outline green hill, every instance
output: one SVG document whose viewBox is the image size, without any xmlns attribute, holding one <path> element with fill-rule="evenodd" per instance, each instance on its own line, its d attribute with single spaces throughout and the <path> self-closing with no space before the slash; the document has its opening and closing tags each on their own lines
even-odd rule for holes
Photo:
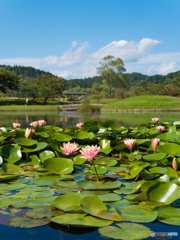
<svg viewBox="0 0 180 240">
<path fill-rule="evenodd" d="M 147 95 L 145 96 L 139 96 L 128 98 L 109 104 L 106 106 L 102 108 L 102 110 L 109 109 L 180 109 L 180 104 L 179 106 L 180 98 L 178 97 L 161 96 L 157 95 Z"/>
</svg>

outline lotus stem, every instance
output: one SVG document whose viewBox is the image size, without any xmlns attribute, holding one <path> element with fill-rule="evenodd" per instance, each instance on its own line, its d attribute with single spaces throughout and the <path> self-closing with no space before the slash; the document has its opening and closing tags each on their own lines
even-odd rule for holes
<svg viewBox="0 0 180 240">
<path fill-rule="evenodd" d="M 96 175 L 97 181 L 99 181 L 99 177 L 94 163 L 93 158 L 92 161 Z"/>
<path fill-rule="evenodd" d="M 133 155 L 132 150 L 130 150 L 132 156 L 132 160 L 134 160 L 134 156 Z"/>
<path fill-rule="evenodd" d="M 59 155 L 57 151 L 55 151 L 56 156 L 59 157 Z"/>
</svg>

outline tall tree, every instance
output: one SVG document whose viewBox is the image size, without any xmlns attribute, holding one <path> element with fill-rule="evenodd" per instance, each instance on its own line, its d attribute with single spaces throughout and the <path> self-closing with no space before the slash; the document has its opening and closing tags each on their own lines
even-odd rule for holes
<svg viewBox="0 0 180 240">
<path fill-rule="evenodd" d="M 100 63 L 102 65 L 99 67 L 97 67 L 98 72 L 103 78 L 106 82 L 108 86 L 110 99 L 112 96 L 112 88 L 115 84 L 122 87 L 125 87 L 126 83 L 126 80 L 124 75 L 123 74 L 126 70 L 124 67 L 124 63 L 122 59 L 120 58 L 116 58 L 113 56 L 109 55 L 105 57 L 104 57 Z"/>
<path fill-rule="evenodd" d="M 18 83 L 21 78 L 21 76 L 17 76 L 14 72 L 9 71 L 4 68 L 0 68 L 0 91 L 4 92 L 2 93 L 7 93 L 8 90 L 17 90 L 18 86 Z"/>
<path fill-rule="evenodd" d="M 43 97 L 44 99 L 44 104 L 46 104 L 47 99 L 50 98 L 58 96 L 61 96 L 62 92 L 64 89 L 64 79 L 60 77 L 56 77 L 45 74 L 44 74 L 40 76 L 39 76 L 37 80 L 36 79 L 36 84 L 38 91 L 38 96 Z"/>
</svg>

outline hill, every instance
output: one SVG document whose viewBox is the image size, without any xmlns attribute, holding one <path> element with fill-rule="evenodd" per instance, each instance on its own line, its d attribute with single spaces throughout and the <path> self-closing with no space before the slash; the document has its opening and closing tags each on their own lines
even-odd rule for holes
<svg viewBox="0 0 180 240">
<path fill-rule="evenodd" d="M 117 101 L 113 103 L 111 103 L 106 106 L 102 108 L 102 110 L 109 109 L 178 109 L 180 108 L 179 106 L 180 98 L 178 97 L 163 96 L 155 95 L 148 95 L 144 96 L 138 96 L 124 99 L 120 101 Z"/>
<path fill-rule="evenodd" d="M 125 74 L 127 82 L 127 90 L 128 90 L 133 86 L 138 86 L 147 87 L 149 83 L 153 83 L 155 84 L 160 83 L 164 83 L 167 77 L 171 79 L 175 78 L 180 77 L 180 71 L 175 71 L 177 72 L 173 72 L 166 75 L 156 75 L 150 76 L 139 73 L 134 72 L 132 73 L 127 73 Z M 54 76 L 52 73 L 33 68 L 34 67 L 14 66 L 0 65 L 0 67 L 6 67 L 7 70 L 15 72 L 17 75 L 21 75 L 25 78 L 34 78 L 36 79 L 43 74 L 47 74 L 53 76 Z M 82 79 L 75 79 L 67 80 L 66 83 L 66 90 L 78 86 L 82 88 L 92 88 L 94 82 L 95 83 L 96 82 L 100 84 L 102 83 L 103 78 L 99 76 L 93 76 L 95 77 L 91 77 Z"/>
</svg>

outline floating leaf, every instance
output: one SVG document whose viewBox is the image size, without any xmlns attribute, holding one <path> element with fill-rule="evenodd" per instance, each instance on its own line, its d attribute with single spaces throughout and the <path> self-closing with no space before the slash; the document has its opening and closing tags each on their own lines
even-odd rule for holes
<svg viewBox="0 0 180 240">
<path fill-rule="evenodd" d="M 100 234 L 101 234 L 106 237 L 116 239 L 129 240 L 144 239 L 150 236 L 151 230 L 143 225 L 131 223 L 122 223 L 118 224 L 115 224 L 119 227 L 110 226 L 104 227 L 99 229 Z"/>
<path fill-rule="evenodd" d="M 55 156 L 54 152 L 47 150 L 42 152 L 39 154 L 39 155 L 41 162 L 43 162 L 47 159 L 52 158 Z"/>
<path fill-rule="evenodd" d="M 52 173 L 64 175 L 65 174 L 71 173 L 73 170 L 73 163 L 71 159 L 63 158 L 50 158 L 52 159 L 48 159 L 43 162 L 44 165 L 48 171 Z"/>
<path fill-rule="evenodd" d="M 112 222 L 112 221 L 101 219 L 91 216 L 86 216 L 86 214 L 76 214 L 72 213 L 70 214 L 68 213 L 66 214 L 51 218 L 51 221 L 55 222 L 59 224 L 71 225 L 77 227 L 102 227 L 107 226 L 113 223 Z"/>
<path fill-rule="evenodd" d="M 102 181 L 97 182 L 87 181 L 79 181 L 77 184 L 82 188 L 86 190 L 106 190 L 120 188 L 118 187 L 122 184 L 121 183 L 120 181 L 110 182 L 105 182 L 105 183 Z"/>
<path fill-rule="evenodd" d="M 31 146 L 37 143 L 38 141 L 32 139 L 26 138 L 16 138 L 15 141 L 16 144 L 24 146 Z"/>
<path fill-rule="evenodd" d="M 9 174 L 13 174 L 14 176 L 14 174 L 18 175 L 18 174 L 23 172 L 24 170 L 21 168 L 13 164 L 9 163 L 5 163 L 4 165 L 3 163 L 2 169 L 5 173 Z"/>
<path fill-rule="evenodd" d="M 10 219 L 9 223 L 11 226 L 23 228 L 30 228 L 42 226 L 46 225 L 51 222 L 50 221 L 48 218 L 38 219 L 33 219 L 28 217 L 24 215 L 19 215 L 21 216 L 17 216 L 11 219 Z"/>
</svg>

